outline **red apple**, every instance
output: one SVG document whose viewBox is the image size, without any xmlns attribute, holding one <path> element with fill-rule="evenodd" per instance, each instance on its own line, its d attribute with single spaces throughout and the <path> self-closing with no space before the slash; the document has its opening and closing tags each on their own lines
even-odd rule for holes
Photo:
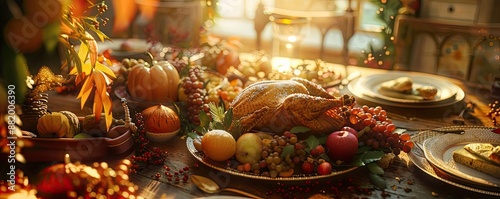
<svg viewBox="0 0 500 199">
<path fill-rule="evenodd" d="M 330 134 L 327 138 L 326 143 L 326 147 L 328 151 L 327 153 L 330 159 L 333 161 L 339 160 L 344 161 L 348 161 L 352 160 L 357 151 L 358 147 L 358 141 L 357 137 L 353 134 L 346 131 L 337 131 Z"/>
<path fill-rule="evenodd" d="M 347 131 L 353 134 L 357 137 L 357 133 L 358 134 L 356 129 L 353 128 L 348 126 L 344 126 L 341 130 L 342 131 Z"/>
<path fill-rule="evenodd" d="M 332 165 L 328 162 L 324 162 L 319 165 L 318 165 L 317 169 L 317 173 L 320 175 L 326 175 L 331 174 L 332 170 Z"/>
</svg>

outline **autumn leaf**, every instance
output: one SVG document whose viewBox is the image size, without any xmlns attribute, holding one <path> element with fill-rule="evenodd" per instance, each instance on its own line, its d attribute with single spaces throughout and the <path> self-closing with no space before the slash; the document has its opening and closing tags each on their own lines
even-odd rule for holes
<svg viewBox="0 0 500 199">
<path fill-rule="evenodd" d="M 85 63 L 87 59 L 89 52 L 89 47 L 83 42 L 82 42 L 78 49 L 78 55 L 79 59 L 83 62 L 81 63 Z M 82 68 L 83 70 L 83 67 Z"/>
<path fill-rule="evenodd" d="M 110 128 L 112 120 L 112 102 L 110 96 L 107 91 L 107 88 L 116 77 L 112 70 L 102 63 L 98 62 L 98 46 L 96 40 L 90 32 L 96 33 L 101 41 L 109 38 L 95 26 L 92 22 L 97 20 L 97 16 L 84 16 L 72 13 L 70 9 L 66 9 L 66 16 L 61 18 L 59 43 L 67 49 L 67 59 L 64 65 L 71 68 L 69 74 L 76 75 L 75 82 L 76 85 L 82 85 L 77 98 L 81 101 L 80 105 L 82 109 L 93 92 L 93 103 L 92 107 L 95 118 L 99 120 L 103 111 L 106 118 L 107 131 Z M 77 51 L 71 42 L 79 41 L 79 47 Z M 96 4 L 89 3 L 89 8 Z"/>
<path fill-rule="evenodd" d="M 95 65 L 95 69 L 102 72 L 108 76 L 113 77 L 111 78 L 116 78 L 116 77 L 113 71 L 108 67 L 98 62 Z"/>
<path fill-rule="evenodd" d="M 88 99 L 93 89 L 93 84 L 94 86 L 93 79 L 93 74 L 90 74 L 85 80 L 81 89 L 77 97 L 77 99 L 80 99 L 81 101 L 81 109 L 83 109 L 84 105 Z M 79 76 L 82 75 L 81 73 Z"/>
<path fill-rule="evenodd" d="M 95 114 L 98 110 L 100 113 L 103 107 L 104 109 L 107 129 L 109 129 L 111 125 L 112 121 L 112 102 L 111 102 L 109 94 L 107 92 L 107 86 L 106 79 L 107 77 L 101 71 L 95 70 L 95 75 L 94 75 L 96 87 L 96 95 L 94 96 L 99 96 L 99 101 L 94 100 L 94 103 L 97 103 L 102 104 L 100 109 L 95 109 L 94 112 Z"/>
<path fill-rule="evenodd" d="M 89 32 L 86 31 L 85 34 L 86 37 L 91 38 L 86 42 L 88 43 L 89 51 L 90 64 L 93 66 L 95 66 L 97 59 L 98 52 L 97 51 L 97 44 L 95 40 Z"/>
</svg>

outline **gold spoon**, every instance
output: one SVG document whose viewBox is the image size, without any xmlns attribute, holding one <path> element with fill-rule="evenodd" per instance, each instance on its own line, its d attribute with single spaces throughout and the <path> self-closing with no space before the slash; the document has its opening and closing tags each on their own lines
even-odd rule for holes
<svg viewBox="0 0 500 199">
<path fill-rule="evenodd" d="M 257 196 L 240 190 L 232 188 L 225 188 L 221 189 L 214 181 L 205 177 L 197 175 L 191 175 L 191 180 L 198 188 L 206 193 L 217 193 L 223 191 L 227 191 L 236 193 L 249 197 L 257 199 L 262 199 L 262 197 Z"/>
</svg>

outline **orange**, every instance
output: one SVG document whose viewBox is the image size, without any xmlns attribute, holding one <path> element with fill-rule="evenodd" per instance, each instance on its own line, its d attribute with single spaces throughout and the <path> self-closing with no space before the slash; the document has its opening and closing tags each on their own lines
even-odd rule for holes
<svg viewBox="0 0 500 199">
<path fill-rule="evenodd" d="M 40 48 L 43 43 L 42 28 L 37 26 L 30 21 L 29 17 L 24 16 L 20 18 L 13 18 L 9 20 L 4 29 L 4 38 L 7 44 L 13 49 L 20 52 L 25 53 L 34 52 Z"/>
<path fill-rule="evenodd" d="M 36 20 L 33 18 L 38 18 L 36 23 L 48 23 L 53 22 L 56 20 L 60 19 L 63 13 L 63 8 L 64 8 L 60 0 L 47 0 L 43 1 L 37 0 L 24 0 L 24 3 L 26 16 L 32 16 L 32 20 Z M 36 24 L 39 26 L 43 25 L 43 26 L 47 24 Z"/>
<path fill-rule="evenodd" d="M 236 149 L 236 141 L 231 134 L 224 130 L 213 130 L 204 134 L 201 143 L 203 151 L 208 158 L 212 160 L 219 161 L 224 161 L 229 159 L 235 155 Z"/>
</svg>

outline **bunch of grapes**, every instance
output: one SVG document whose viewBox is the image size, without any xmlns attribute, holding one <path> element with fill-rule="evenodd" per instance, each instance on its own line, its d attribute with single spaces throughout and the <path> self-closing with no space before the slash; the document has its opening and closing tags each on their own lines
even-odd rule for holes
<svg viewBox="0 0 500 199">
<path fill-rule="evenodd" d="M 168 62 L 172 64 L 176 69 L 179 73 L 184 69 L 182 68 L 188 67 L 189 65 L 189 64 L 188 60 L 178 57 L 175 57 L 171 60 L 168 60 Z"/>
<path fill-rule="evenodd" d="M 260 174 L 263 176 L 268 176 L 274 178 L 279 176 L 283 177 L 287 177 L 292 174 L 294 167 L 307 158 L 307 153 L 305 150 L 305 144 L 303 140 L 299 141 L 296 135 L 286 131 L 282 136 L 275 135 L 270 138 L 265 138 L 262 140 L 263 144 L 263 148 L 261 154 L 261 158 L 258 162 L 253 164 L 240 165 L 236 166 L 239 171 L 252 171 L 256 174 Z"/>
<path fill-rule="evenodd" d="M 396 132 L 395 133 L 396 127 L 387 116 L 387 112 L 380 106 L 372 107 L 365 105 L 361 107 L 356 107 L 345 110 L 344 115 L 347 120 L 347 125 L 354 128 L 359 131 L 362 131 L 363 134 L 358 138 L 360 143 L 361 144 L 372 147 L 374 149 L 386 148 L 391 150 L 395 155 L 399 155 L 401 151 L 408 153 L 415 144 L 410 139 L 410 135 L 406 133 L 401 134 Z"/>
<path fill-rule="evenodd" d="M 183 89 L 184 94 L 187 96 L 186 103 L 188 120 L 192 123 L 198 125 L 200 124 L 199 115 L 200 111 L 202 110 L 210 116 L 209 111 L 207 91 L 204 87 L 204 83 L 203 78 L 204 69 L 200 66 L 194 66 L 188 69 L 188 74 L 184 77 L 183 77 L 181 81 L 181 85 Z"/>
</svg>

